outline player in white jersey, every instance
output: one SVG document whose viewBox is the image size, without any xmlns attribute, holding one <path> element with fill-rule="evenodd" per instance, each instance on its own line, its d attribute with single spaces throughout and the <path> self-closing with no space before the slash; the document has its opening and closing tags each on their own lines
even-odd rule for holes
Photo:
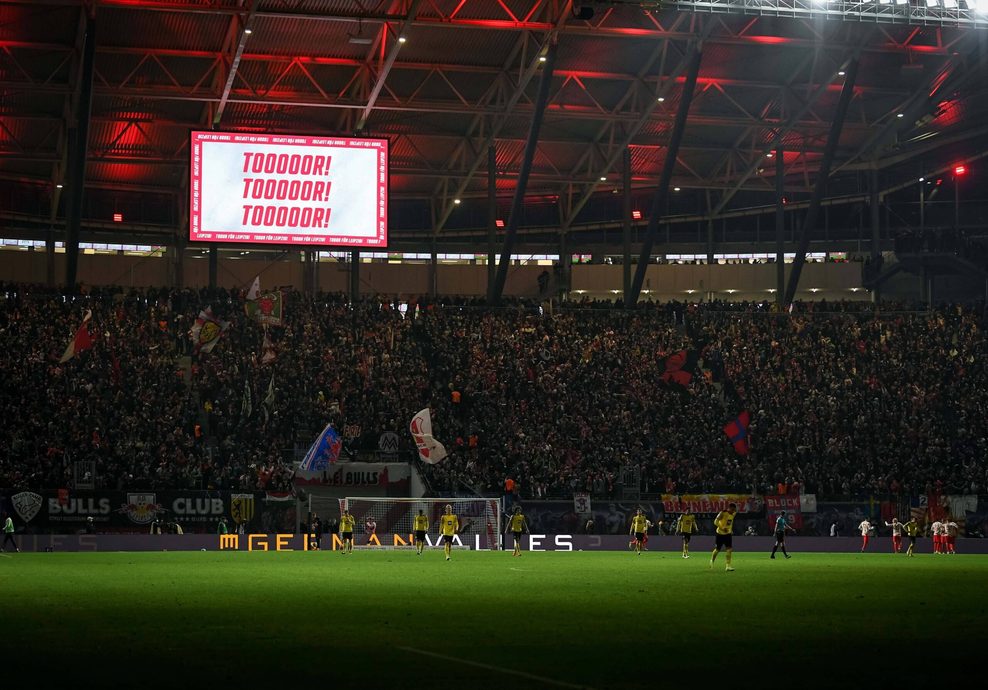
<svg viewBox="0 0 988 690">
<path fill-rule="evenodd" d="M 871 523 L 866 519 L 859 524 L 858 528 L 860 531 L 862 537 L 862 541 L 861 552 L 865 551 L 868 544 L 869 538 L 869 533 L 872 528 Z"/>
<path fill-rule="evenodd" d="M 933 543 L 933 553 L 938 554 L 943 553 L 941 541 L 943 534 L 943 523 L 938 520 L 932 523 L 931 528 L 931 532 Z"/>
<path fill-rule="evenodd" d="M 893 516 L 891 524 L 887 521 L 885 522 L 885 526 L 890 527 L 892 532 L 892 537 L 893 553 L 901 553 L 903 524 L 899 522 L 897 518 Z"/>
<path fill-rule="evenodd" d="M 944 545 L 948 554 L 955 554 L 955 543 L 959 528 L 958 524 L 949 518 L 942 524 L 942 529 L 944 533 L 943 540 Z"/>
</svg>

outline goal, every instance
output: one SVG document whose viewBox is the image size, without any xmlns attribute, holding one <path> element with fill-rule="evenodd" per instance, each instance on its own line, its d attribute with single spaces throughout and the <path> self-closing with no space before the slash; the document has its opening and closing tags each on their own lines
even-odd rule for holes
<svg viewBox="0 0 988 690">
<path fill-rule="evenodd" d="M 460 522 L 460 532 L 454 545 L 472 549 L 498 550 L 500 542 L 499 538 L 502 515 L 500 499 L 492 498 L 485 499 L 348 497 L 341 499 L 318 498 L 310 495 L 310 512 L 315 511 L 322 515 L 334 514 L 347 509 L 355 519 L 355 540 L 358 545 L 379 545 L 371 539 L 366 524 L 369 517 L 376 523 L 375 533 L 380 546 L 385 548 L 413 544 L 413 519 L 421 509 L 429 520 L 428 543 L 435 545 L 439 542 L 438 533 L 438 522 L 447 505 L 451 505 Z M 330 501 L 339 503 L 330 507 Z"/>
</svg>

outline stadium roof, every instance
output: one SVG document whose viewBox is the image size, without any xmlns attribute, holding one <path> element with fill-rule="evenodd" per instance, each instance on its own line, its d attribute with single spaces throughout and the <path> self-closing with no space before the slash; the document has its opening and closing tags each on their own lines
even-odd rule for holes
<svg viewBox="0 0 988 690">
<path fill-rule="evenodd" d="M 59 185 L 67 183 L 67 153 L 79 97 L 85 12 L 94 12 L 96 47 L 88 154 L 86 217 L 108 220 L 119 207 L 148 225 L 181 227 L 187 198 L 189 131 L 198 128 L 313 133 L 360 133 L 392 140 L 393 237 L 418 236 L 486 226 L 488 145 L 495 144 L 499 200 L 506 214 L 535 106 L 542 56 L 550 42 L 559 41 L 554 76 L 528 189 L 530 207 L 548 206 L 552 221 L 565 229 L 617 217 L 609 196 L 620 184 L 623 149 L 630 146 L 634 188 L 645 198 L 658 180 L 692 44 L 702 40 L 704 58 L 672 184 L 695 196 L 695 213 L 702 215 L 773 202 L 774 164 L 765 164 L 779 135 L 785 147 L 786 189 L 797 198 L 812 188 L 849 59 L 860 55 L 860 70 L 833 169 L 832 195 L 860 189 L 861 171 L 880 168 L 891 185 L 988 153 L 988 1 L 922 0 L 847 3 L 818 0 L 712 0 L 661 3 L 536 0 L 5 0 L 0 6 L 0 187 L 6 221 L 29 218 L 55 222 L 65 213 Z"/>
</svg>

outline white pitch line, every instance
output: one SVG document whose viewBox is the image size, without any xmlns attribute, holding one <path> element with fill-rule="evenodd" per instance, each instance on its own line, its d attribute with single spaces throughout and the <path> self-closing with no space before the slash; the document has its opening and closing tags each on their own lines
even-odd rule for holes
<svg viewBox="0 0 988 690">
<path fill-rule="evenodd" d="M 0 556 L 11 559 L 14 557 L 12 556 L 4 553 L 0 553 Z"/>
<path fill-rule="evenodd" d="M 409 647 L 398 647 L 398 649 L 415 654 L 420 654 L 444 660 L 488 670 L 516 676 L 560 687 L 573 688 L 580 690 L 593 690 L 588 686 L 583 686 L 525 672 L 505 668 L 484 663 L 472 661 L 455 657 Z"/>
<path fill-rule="evenodd" d="M 520 572 L 532 572 L 532 570 L 528 569 L 510 567 L 509 569 L 513 571 Z"/>
</svg>

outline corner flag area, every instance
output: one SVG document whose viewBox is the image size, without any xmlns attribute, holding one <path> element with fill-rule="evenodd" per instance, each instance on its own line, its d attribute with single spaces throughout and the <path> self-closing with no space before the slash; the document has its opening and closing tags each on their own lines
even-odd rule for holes
<svg viewBox="0 0 988 690">
<path fill-rule="evenodd" d="M 807 687 L 843 688 L 960 681 L 978 669 L 987 607 L 988 555 L 794 554 L 793 560 L 770 560 L 767 554 L 735 554 L 735 572 L 725 572 L 722 559 L 709 568 L 709 553 L 697 551 L 689 561 L 672 552 L 525 553 L 520 559 L 503 552 L 455 552 L 448 563 L 438 548 L 418 557 L 413 551 L 361 552 L 345 556 L 335 552 L 27 553 L 0 555 L 1 611 L 5 629 L 5 676 L 56 682 L 98 667 L 100 686 L 174 687 L 177 680 L 200 686 L 221 683 L 370 688 L 558 687 L 628 688 L 717 684 L 729 688 L 763 686 L 770 676 Z M 147 673 L 151 659 L 160 672 Z"/>
</svg>

